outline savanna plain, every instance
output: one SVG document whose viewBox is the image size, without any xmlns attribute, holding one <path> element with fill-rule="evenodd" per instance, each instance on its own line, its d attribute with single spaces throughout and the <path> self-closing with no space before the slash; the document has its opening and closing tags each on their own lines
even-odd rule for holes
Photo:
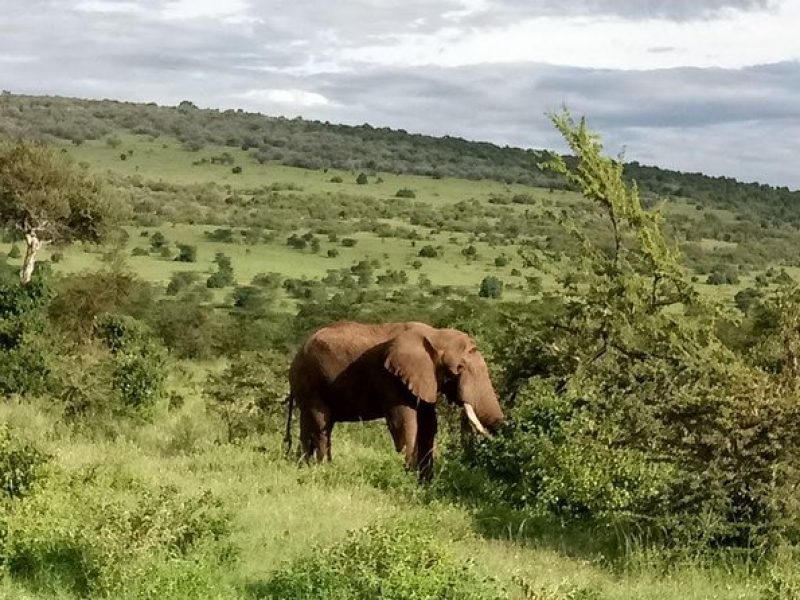
<svg viewBox="0 0 800 600">
<path fill-rule="evenodd" d="M 350 127 L 230 111 L 200 110 L 188 101 L 176 107 L 4 94 L 0 98 L 0 217 L 7 226 L 0 247 L 0 596 L 15 599 L 127 598 L 374 599 L 800 599 L 800 497 L 800 289 L 800 192 L 620 162 L 605 155 L 597 135 L 566 113 L 551 116 L 572 151 L 566 156 L 364 126 Z M 434 479 L 424 486 L 405 468 L 382 421 L 335 425 L 332 462 L 309 466 L 284 448 L 288 364 L 301 342 L 318 326 L 345 319 L 373 322 L 417 320 L 470 333 L 486 358 L 509 422 L 489 440 L 465 433 L 457 408 L 438 402 L 439 433 Z M 19 271 L 29 249 L 24 232 L 38 218 L 42 240 L 30 281 L 21 284 Z"/>
</svg>

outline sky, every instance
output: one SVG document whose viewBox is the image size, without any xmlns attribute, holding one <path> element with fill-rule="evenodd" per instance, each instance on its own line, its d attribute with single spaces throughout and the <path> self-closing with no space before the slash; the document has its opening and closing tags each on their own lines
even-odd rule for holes
<svg viewBox="0 0 800 600">
<path fill-rule="evenodd" d="M 800 188 L 800 0 L 319 0 L 315 2 L 264 0 L 0 0 L 0 88 L 14 92 L 140 101 L 171 105 L 187 99 L 204 108 L 231 108 L 355 124 L 362 123 L 532 148 L 565 149 L 546 116 L 564 106 L 602 134 L 608 151 L 647 164 Z"/>
</svg>

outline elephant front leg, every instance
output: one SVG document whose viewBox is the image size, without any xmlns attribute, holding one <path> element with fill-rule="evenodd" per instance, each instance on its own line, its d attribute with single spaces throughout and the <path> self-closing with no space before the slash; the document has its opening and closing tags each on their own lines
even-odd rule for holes
<svg viewBox="0 0 800 600">
<path fill-rule="evenodd" d="M 421 402 L 417 409 L 417 423 L 416 446 L 420 482 L 425 483 L 430 482 L 433 476 L 435 439 L 438 427 L 435 405 L 425 403 Z"/>
</svg>

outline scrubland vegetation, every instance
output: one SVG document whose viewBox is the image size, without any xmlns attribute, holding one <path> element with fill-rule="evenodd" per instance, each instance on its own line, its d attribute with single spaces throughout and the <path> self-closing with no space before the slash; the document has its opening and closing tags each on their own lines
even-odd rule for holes
<svg viewBox="0 0 800 600">
<path fill-rule="evenodd" d="M 355 128 L 205 110 L 2 95 L 0 129 L 6 134 L 0 168 L 0 212 L 6 226 L 0 274 L 0 594 L 10 598 L 214 598 L 569 599 L 678 598 L 771 599 L 800 597 L 798 567 L 800 447 L 798 373 L 800 293 L 796 286 L 800 214 L 796 192 L 619 163 L 603 156 L 597 137 L 564 114 L 552 119 L 573 151 L 569 158 L 444 138 L 440 140 L 363 126 Z M 433 484 L 421 488 L 401 464 L 382 423 L 338 425 L 335 462 L 310 468 L 282 454 L 288 359 L 304 336 L 319 325 L 342 318 L 377 321 L 414 319 L 461 329 L 474 336 L 489 361 L 510 423 L 489 441 L 463 437 L 454 411 L 441 410 L 440 459 Z M 33 232 L 44 242 L 28 283 L 18 277 Z M 47 145 L 13 142 L 20 135 Z"/>
</svg>

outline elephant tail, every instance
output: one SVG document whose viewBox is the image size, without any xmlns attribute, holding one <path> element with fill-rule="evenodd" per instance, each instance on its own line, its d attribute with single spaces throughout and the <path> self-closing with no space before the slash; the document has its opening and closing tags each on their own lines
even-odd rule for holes
<svg viewBox="0 0 800 600">
<path fill-rule="evenodd" d="M 294 398 L 290 391 L 286 399 L 287 407 L 287 413 L 285 433 L 283 442 L 285 454 L 288 456 L 290 454 L 292 447 L 291 427 L 294 404 Z"/>
</svg>

